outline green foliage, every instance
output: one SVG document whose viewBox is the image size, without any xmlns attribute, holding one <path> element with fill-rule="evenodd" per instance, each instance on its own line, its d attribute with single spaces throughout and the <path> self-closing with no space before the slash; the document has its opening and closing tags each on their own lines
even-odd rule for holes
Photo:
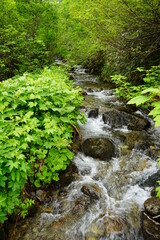
<svg viewBox="0 0 160 240">
<path fill-rule="evenodd" d="M 7 218 L 7 215 L 13 213 L 18 207 L 22 206 L 22 215 L 25 216 L 28 204 L 32 203 L 27 201 L 23 206 L 20 195 L 28 180 L 33 185 L 37 187 L 49 183 L 53 180 L 57 181 L 59 178 L 59 171 L 65 170 L 71 159 L 73 159 L 73 154 L 69 149 L 72 142 L 73 126 L 77 126 L 77 120 L 83 121 L 84 117 L 79 112 L 78 108 L 82 100 L 79 87 L 74 88 L 72 82 L 68 78 L 64 70 L 57 67 L 46 69 L 40 74 L 25 74 L 19 78 L 10 79 L 0 83 L 0 222 L 4 222 Z"/>
<path fill-rule="evenodd" d="M 136 104 L 137 106 L 142 105 L 147 102 L 148 108 L 150 105 L 152 110 L 149 113 L 150 116 L 153 116 L 155 122 L 155 126 L 160 126 L 160 65 L 158 66 L 153 66 L 151 69 L 147 70 L 146 71 L 146 76 L 143 78 L 145 83 L 142 87 L 142 91 L 137 93 L 139 95 L 131 99 L 128 103 L 129 104 Z"/>
<path fill-rule="evenodd" d="M 1 0 L 0 5 L 0 81 L 26 71 L 33 71 L 37 68 L 41 68 L 52 63 L 57 55 L 71 61 L 75 61 L 81 64 L 91 62 L 95 66 L 93 61 L 100 51 L 102 54 L 103 58 L 99 58 L 99 62 L 105 62 L 100 66 L 104 66 L 104 77 L 113 74 L 125 74 L 133 82 L 133 76 L 138 79 L 139 75 L 135 75 L 134 69 L 139 66 L 143 66 L 148 69 L 150 66 L 159 64 L 160 58 L 159 42 L 160 10 L 159 1 L 143 0 L 138 1 L 126 0 L 110 0 L 106 1 L 96 0 L 92 1 L 88 0 L 83 0 L 79 1 L 73 0 L 52 1 L 48 0 L 43 1 L 41 0 Z"/>
<path fill-rule="evenodd" d="M 2 0 L 0 3 L 0 73 L 0 81 L 4 80 L 18 74 L 20 74 L 26 71 L 33 71 L 38 68 L 43 68 L 45 64 L 46 66 L 53 62 L 56 51 L 56 44 L 57 22 L 57 10 L 55 4 L 48 1 L 30 0 L 31 1 L 21 0 Z"/>
<path fill-rule="evenodd" d="M 107 68 L 106 76 L 110 76 L 112 74 L 125 74 L 132 82 L 135 78 L 139 80 L 139 75 L 137 76 L 134 71 L 138 66 L 144 66 L 146 69 L 153 65 L 158 65 L 160 60 L 159 36 L 160 20 L 160 8 L 159 1 L 145 0 L 134 1 L 132 0 L 109 0 L 105 1 L 97 0 L 92 1 L 88 0 L 83 0 L 79 1 L 73 0 L 62 0 L 59 5 L 59 29 L 58 46 L 61 53 L 63 52 L 63 57 L 73 58 L 78 61 L 84 62 L 86 58 L 92 58 L 97 51 L 103 51 L 104 55 L 105 67 L 104 72 Z"/>
<path fill-rule="evenodd" d="M 118 94 L 119 97 L 124 97 L 129 94 L 129 88 L 131 84 L 125 80 L 127 80 L 127 77 L 126 76 L 118 75 L 112 75 L 111 77 L 111 81 L 117 85 L 115 86 L 117 86 L 119 87 L 115 89 L 115 93 Z"/>
<path fill-rule="evenodd" d="M 147 74 L 145 76 L 143 79 L 145 84 L 141 85 L 135 86 L 128 82 L 126 77 L 125 76 L 117 75 L 111 76 L 111 80 L 119 87 L 115 91 L 118 96 L 128 99 L 128 104 L 135 104 L 139 106 L 150 108 L 152 109 L 149 113 L 150 116 L 153 116 L 155 122 L 155 126 L 160 126 L 160 65 L 156 66 L 152 66 L 151 69 L 145 71 L 144 69 L 140 68 L 137 70 L 142 71 Z"/>
<path fill-rule="evenodd" d="M 155 121 L 155 126 L 160 126 L 160 74 L 160 65 L 156 66 L 152 66 L 150 70 L 145 70 L 142 68 L 137 68 L 137 70 L 144 73 L 143 81 L 144 81 L 142 85 L 134 85 L 129 82 L 126 76 L 119 75 L 115 75 L 111 76 L 111 80 L 117 85 L 115 92 L 118 96 L 124 98 L 128 100 L 128 104 L 135 104 L 138 106 L 147 107 L 148 109 L 152 109 L 149 113 L 149 115 L 153 116 Z"/>
<path fill-rule="evenodd" d="M 155 122 L 155 126 L 160 126 L 160 65 L 156 66 L 152 66 L 150 70 L 145 70 L 141 68 L 136 69 L 141 72 L 145 73 L 144 79 L 143 77 L 144 84 L 136 86 L 127 81 L 127 77 L 126 76 L 118 75 L 111 76 L 111 80 L 118 86 L 115 91 L 118 96 L 121 97 L 128 99 L 128 104 L 135 104 L 139 106 L 150 108 L 152 109 L 149 113 L 150 116 L 153 116 Z"/>
<path fill-rule="evenodd" d="M 27 216 L 29 207 L 30 207 L 34 204 L 34 200 L 26 198 L 24 202 L 21 203 L 20 207 L 21 211 L 21 215 L 23 219 Z"/>
<path fill-rule="evenodd" d="M 137 106 L 141 105 L 146 102 L 149 101 L 149 97 L 141 95 L 139 95 L 131 99 L 128 103 L 129 104 L 136 104 Z"/>
<path fill-rule="evenodd" d="M 90 10 L 91 6 L 88 2 L 83 0 L 79 2 L 74 0 L 63 0 L 59 5 L 59 9 L 58 13 L 59 17 L 58 28 L 58 37 L 57 41 L 58 53 L 63 57 L 68 60 L 77 62 L 81 64 L 87 61 L 86 59 L 93 56 L 95 52 L 101 50 L 101 46 L 98 42 L 98 40 L 94 30 L 90 28 L 90 21 L 92 17 Z M 92 0 L 92 6 L 94 3 Z"/>
</svg>

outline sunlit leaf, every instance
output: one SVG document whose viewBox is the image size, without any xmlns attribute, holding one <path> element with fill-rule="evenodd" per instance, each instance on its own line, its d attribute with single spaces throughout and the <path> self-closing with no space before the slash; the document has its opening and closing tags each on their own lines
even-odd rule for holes
<svg viewBox="0 0 160 240">
<path fill-rule="evenodd" d="M 140 95 L 138 96 L 137 96 L 133 98 L 129 101 L 128 102 L 127 104 L 136 104 L 138 106 L 148 101 L 150 98 L 146 96 Z"/>
</svg>

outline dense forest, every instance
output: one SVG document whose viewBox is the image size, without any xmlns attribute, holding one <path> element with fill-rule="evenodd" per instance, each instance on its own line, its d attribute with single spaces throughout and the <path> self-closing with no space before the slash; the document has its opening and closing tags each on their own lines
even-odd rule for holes
<svg viewBox="0 0 160 240">
<path fill-rule="evenodd" d="M 29 1 L 7 0 L 0 3 L 1 14 L 0 17 L 1 23 L 0 27 L 1 35 L 1 62 L 0 66 L 1 76 L 1 80 L 3 80 L 26 71 L 32 71 L 38 68 L 42 68 L 46 65 L 50 65 L 56 57 L 60 57 L 69 61 L 84 64 L 90 66 L 95 71 L 103 73 L 104 77 L 116 74 L 125 74 L 132 81 L 137 80 L 139 84 L 141 79 L 136 68 L 141 67 L 148 69 L 159 64 L 160 48 L 159 30 L 160 24 L 160 7 L 159 1 L 144 0 L 138 1 L 125 0 L 103 1 L 99 0 L 91 1 L 71 1 L 67 0 L 61 1 Z"/>
<path fill-rule="evenodd" d="M 0 79 L 1 83 L 0 96 L 0 151 L 1 155 L 0 164 L 0 219 L 2 223 L 16 210 L 22 209 L 22 216 L 27 215 L 27 209 L 33 202 L 27 198 L 23 192 L 26 183 L 39 187 L 42 183 L 47 184 L 54 180 L 58 181 L 58 171 L 65 170 L 73 156 L 70 147 L 73 133 L 78 127 L 77 120 L 84 122 L 84 116 L 79 112 L 78 108 L 82 101 L 81 90 L 70 82 L 67 72 L 64 68 L 53 67 L 56 59 L 60 59 L 72 66 L 79 64 L 88 68 L 91 73 L 99 75 L 102 81 L 113 82 L 117 87 L 116 93 L 130 104 L 142 105 L 155 120 L 156 126 L 160 126 L 160 0 L 154 0 L 58 0 L 0 0 Z M 56 160 L 52 163 L 51 154 L 56 155 Z M 49 91 L 52 87 L 53 92 Z"/>
</svg>

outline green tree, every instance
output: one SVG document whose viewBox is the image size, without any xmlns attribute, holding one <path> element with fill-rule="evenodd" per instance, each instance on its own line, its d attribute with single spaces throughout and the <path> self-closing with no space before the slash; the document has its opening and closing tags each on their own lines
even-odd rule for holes
<svg viewBox="0 0 160 240">
<path fill-rule="evenodd" d="M 63 31 L 68 33 L 61 36 L 63 41 L 68 42 L 70 47 L 67 49 L 72 57 L 76 53 L 78 59 L 80 55 L 83 60 L 83 55 L 87 57 L 94 54 L 95 52 L 100 50 L 104 52 L 105 60 L 105 73 L 109 75 L 115 73 L 125 73 L 133 80 L 132 74 L 137 66 L 144 66 L 148 68 L 159 63 L 160 59 L 160 41 L 159 37 L 160 21 L 160 6 L 158 0 L 150 1 L 152 0 L 111 0 L 105 1 L 101 0 L 89 1 L 91 0 L 82 1 L 84 0 L 79 1 L 63 0 L 61 4 L 62 14 L 63 21 L 66 23 L 62 25 Z M 85 29 L 85 35 L 81 35 L 81 29 Z M 75 46 L 78 46 L 78 52 Z M 81 28 L 77 28 L 78 24 Z M 136 77 L 135 73 L 133 77 Z"/>
<path fill-rule="evenodd" d="M 53 62 L 56 53 L 57 31 L 57 6 L 55 2 L 50 3 L 49 1 L 33 0 L 28 1 L 26 0 L 18 0 L 8 1 L 2 0 L 0 4 L 0 69 L 1 73 L 0 78 L 1 81 L 5 79 L 13 76 L 17 74 L 20 74 L 26 71 L 33 71 L 38 68 L 42 68 L 46 65 L 48 65 Z"/>
</svg>

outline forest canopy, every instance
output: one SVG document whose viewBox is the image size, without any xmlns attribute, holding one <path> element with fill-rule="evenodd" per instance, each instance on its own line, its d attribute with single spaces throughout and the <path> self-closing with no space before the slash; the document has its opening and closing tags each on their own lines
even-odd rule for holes
<svg viewBox="0 0 160 240">
<path fill-rule="evenodd" d="M 99 72 L 103 72 L 106 77 L 112 74 L 123 73 L 133 79 L 133 73 L 137 67 L 144 67 L 148 69 L 154 65 L 158 65 L 160 61 L 160 4 L 158 0 L 96 0 L 92 1 L 88 0 L 64 0 L 58 1 L 50 0 L 2 0 L 0 3 L 0 41 L 0 80 L 3 80 L 26 71 L 33 71 L 38 68 L 42 68 L 53 63 L 56 57 L 66 59 L 72 62 L 83 64 L 88 64 L 89 67 L 94 68 Z M 136 73 L 134 77 L 136 80 Z"/>
</svg>

